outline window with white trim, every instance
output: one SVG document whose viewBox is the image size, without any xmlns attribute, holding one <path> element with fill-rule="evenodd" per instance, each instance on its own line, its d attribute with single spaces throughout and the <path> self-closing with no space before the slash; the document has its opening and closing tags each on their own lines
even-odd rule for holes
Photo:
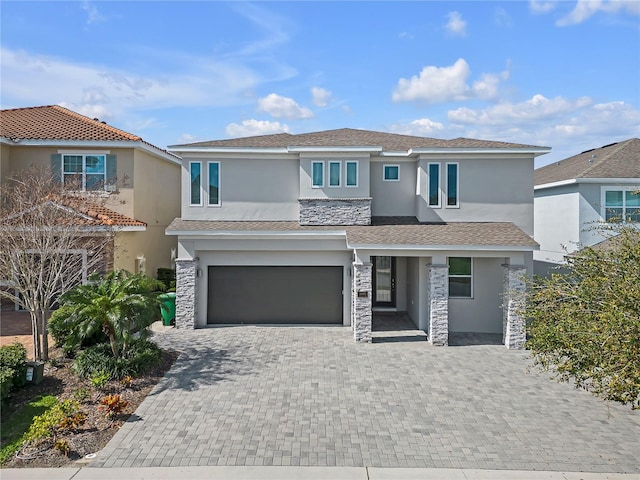
<svg viewBox="0 0 640 480">
<path fill-rule="evenodd" d="M 202 183 L 202 177 L 201 172 L 202 166 L 201 162 L 189 162 L 190 180 L 190 205 L 202 205 L 202 195 L 201 191 Z"/>
<path fill-rule="evenodd" d="M 358 187 L 358 161 L 345 161 L 346 179 L 346 187 Z"/>
<path fill-rule="evenodd" d="M 319 188 L 324 186 L 324 162 L 320 161 L 312 161 L 312 187 Z"/>
<path fill-rule="evenodd" d="M 468 257 L 448 257 L 449 273 L 449 297 L 454 298 L 472 298 L 472 258 Z"/>
<path fill-rule="evenodd" d="M 603 209 L 602 216 L 606 222 L 640 223 L 640 187 L 620 187 L 618 188 L 604 188 L 602 193 L 603 199 Z"/>
<path fill-rule="evenodd" d="M 220 162 L 208 162 L 208 205 L 213 206 L 220 206 Z"/>
<path fill-rule="evenodd" d="M 341 161 L 329 161 L 329 187 L 341 187 Z"/>
<path fill-rule="evenodd" d="M 452 208 L 459 207 L 459 186 L 458 163 L 446 163 L 446 183 L 447 187 L 446 202 L 446 207 Z"/>
<path fill-rule="evenodd" d="M 440 198 L 440 163 L 429 163 L 427 167 L 428 169 L 428 205 L 431 207 L 437 208 L 441 207 Z"/>
<path fill-rule="evenodd" d="M 383 181 L 399 181 L 400 168 L 399 165 L 383 165 Z"/>
<path fill-rule="evenodd" d="M 102 154 L 62 154 L 62 165 L 63 183 L 66 188 L 73 190 L 92 191 L 105 189 L 106 181 L 106 155 Z"/>
</svg>

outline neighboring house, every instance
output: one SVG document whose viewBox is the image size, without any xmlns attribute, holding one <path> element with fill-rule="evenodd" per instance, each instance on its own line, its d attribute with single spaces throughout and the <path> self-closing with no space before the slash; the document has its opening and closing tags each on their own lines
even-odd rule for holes
<svg viewBox="0 0 640 480">
<path fill-rule="evenodd" d="M 565 257 L 585 246 L 593 246 L 607 238 L 598 227 L 611 222 L 640 223 L 640 139 L 634 138 L 587 151 L 535 170 L 534 228 L 535 238 L 540 245 L 540 250 L 534 253 L 535 273 L 545 275 L 548 269 L 564 263 Z"/>
<path fill-rule="evenodd" d="M 533 236 L 533 157 L 549 152 L 548 148 L 499 142 L 464 139 L 444 140 L 349 129 L 295 135 L 283 134 L 178 145 L 168 149 L 182 157 L 182 215 L 170 224 L 166 234 L 178 236 L 176 325 L 180 328 L 195 328 L 215 324 L 301 323 L 351 325 L 357 341 L 370 341 L 373 311 L 406 311 L 417 327 L 426 331 L 432 344 L 447 345 L 449 332 L 503 333 L 506 346 L 520 348 L 524 340 L 524 326 L 511 295 L 523 288 L 521 276 L 532 271 L 532 252 L 538 247 Z"/>
<path fill-rule="evenodd" d="M 59 106 L 41 106 L 0 111 L 0 188 L 9 175 L 33 166 L 49 168 L 65 187 L 95 193 L 95 203 L 67 205 L 72 207 L 91 225 L 111 228 L 114 233 L 113 257 L 107 260 L 109 267 L 137 272 L 141 270 L 154 277 L 158 267 L 173 268 L 172 258 L 177 248 L 176 238 L 165 236 L 164 230 L 180 212 L 180 159 L 172 154 L 146 142 L 142 138 Z"/>
</svg>

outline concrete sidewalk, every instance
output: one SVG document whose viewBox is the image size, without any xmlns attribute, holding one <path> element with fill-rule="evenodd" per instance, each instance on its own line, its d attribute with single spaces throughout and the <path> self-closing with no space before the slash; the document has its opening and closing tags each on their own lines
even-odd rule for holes
<svg viewBox="0 0 640 480">
<path fill-rule="evenodd" d="M 244 466 L 196 466 L 192 467 L 108 468 L 92 468 L 0 469 L 0 479 L 5 480 L 110 480 L 116 478 L 130 480 L 270 480 L 422 480 L 563 480 L 640 480 L 640 474 L 535 471 L 419 468 L 338 467 L 293 467 L 271 466 L 266 467 Z"/>
</svg>

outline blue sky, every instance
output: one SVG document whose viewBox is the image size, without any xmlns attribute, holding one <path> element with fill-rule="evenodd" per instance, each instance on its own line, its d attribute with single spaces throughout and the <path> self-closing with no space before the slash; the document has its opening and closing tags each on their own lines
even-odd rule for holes
<svg viewBox="0 0 640 480">
<path fill-rule="evenodd" d="M 442 138 L 469 137 L 551 146 L 553 152 L 538 159 L 537 166 L 612 142 L 640 136 L 640 1 L 378 2 L 248 2 L 172 1 L 18 2 L 0 2 L 1 34 L 0 99 L 3 108 L 59 104 L 139 135 L 158 146 L 277 132 L 296 133 L 350 127 Z"/>
</svg>

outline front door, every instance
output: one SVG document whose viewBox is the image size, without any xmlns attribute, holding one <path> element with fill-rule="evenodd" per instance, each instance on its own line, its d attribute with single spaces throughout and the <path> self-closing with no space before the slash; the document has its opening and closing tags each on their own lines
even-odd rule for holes
<svg viewBox="0 0 640 480">
<path fill-rule="evenodd" d="M 377 256 L 372 258 L 373 270 L 373 305 L 381 307 L 396 307 L 396 266 L 395 257 L 387 256 Z"/>
</svg>

